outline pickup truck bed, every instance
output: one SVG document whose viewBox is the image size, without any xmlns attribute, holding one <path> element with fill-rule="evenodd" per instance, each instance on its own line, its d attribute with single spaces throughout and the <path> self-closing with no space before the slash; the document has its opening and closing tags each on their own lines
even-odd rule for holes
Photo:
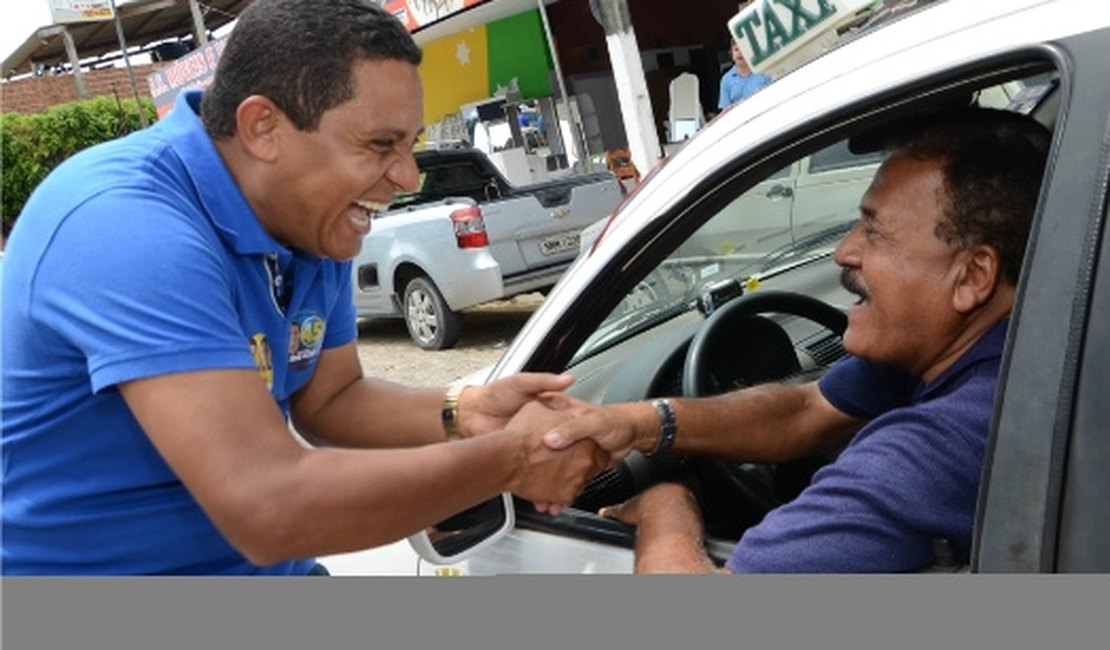
<svg viewBox="0 0 1110 650">
<path fill-rule="evenodd" d="M 453 347 L 460 332 L 458 312 L 473 305 L 534 291 L 543 291 L 553 286 L 578 253 L 581 229 L 612 212 L 625 194 L 617 178 L 608 172 L 577 175 L 525 186 L 512 186 L 485 155 L 474 148 L 422 151 L 416 154 L 423 182 L 417 192 L 401 197 L 392 209 L 378 216 L 352 268 L 356 305 L 360 317 L 404 317 L 414 343 L 428 350 Z"/>
</svg>

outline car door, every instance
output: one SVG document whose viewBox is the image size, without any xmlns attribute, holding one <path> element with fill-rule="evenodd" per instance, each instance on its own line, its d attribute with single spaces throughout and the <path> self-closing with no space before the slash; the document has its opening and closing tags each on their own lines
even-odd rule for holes
<svg viewBox="0 0 1110 650">
<path fill-rule="evenodd" d="M 801 162 L 793 162 L 772 173 L 749 190 L 734 198 L 680 247 L 684 254 L 689 256 L 726 254 L 751 259 L 757 259 L 793 241 L 792 216 L 796 199 L 795 180 L 802 166 Z"/>
<path fill-rule="evenodd" d="M 496 366 L 493 378 L 521 370 L 567 372 L 580 378 L 569 391 L 587 401 L 609 402 L 672 394 L 680 390 L 686 346 L 704 319 L 702 296 L 728 277 L 721 251 L 702 245 L 703 258 L 682 254 L 681 247 L 714 225 L 714 217 L 783 168 L 889 118 L 915 110 L 965 104 L 986 88 L 1051 75 L 1059 80 L 1056 91 L 1021 106 L 1055 129 L 1054 147 L 1009 334 L 979 508 L 972 571 L 1047 571 L 1106 565 L 1106 527 L 1105 428 L 1099 418 L 1106 414 L 1105 345 L 1091 342 L 1103 332 L 1095 281 L 1102 278 L 1099 262 L 1106 206 L 1108 91 L 1103 79 L 1108 32 L 1050 6 L 1014 18 L 966 28 L 957 33 L 938 28 L 926 41 L 902 48 L 919 33 L 891 28 L 891 42 L 868 42 L 868 62 L 851 59 L 851 47 L 829 54 L 800 77 L 788 76 L 709 125 L 632 196 L 595 244 L 563 278 Z M 591 506 L 568 510 L 558 517 L 538 515 L 526 504 L 517 510 L 517 533 L 543 536 L 543 552 L 557 554 L 563 540 L 590 541 L 601 558 L 634 545 L 634 534 L 594 515 Z M 790 272 L 812 277 L 819 288 L 836 273 L 827 258 L 800 265 L 785 257 L 764 273 L 750 274 L 743 264 L 730 276 L 746 290 L 764 291 Z M 605 498 L 621 500 L 643 488 L 644 466 L 627 465 L 606 477 Z M 653 278 L 675 281 L 672 296 L 629 300 Z M 933 29 L 979 4 L 929 10 Z M 622 572 L 628 564 L 598 560 L 577 569 Z M 718 561 L 728 556 L 729 539 L 709 539 L 709 550 Z M 792 340 L 817 360 L 820 354 L 792 333 Z M 495 573 L 497 557 L 482 555 Z M 541 546 L 532 544 L 517 550 L 524 555 Z M 830 253 L 834 238 L 820 242 Z M 896 23 L 910 31 L 913 20 Z M 679 296 L 685 283 L 693 292 Z M 1087 32 L 1057 39 L 1056 34 Z"/>
<path fill-rule="evenodd" d="M 1105 135 L 1110 124 L 1110 89 L 1105 82 L 1106 51 L 1110 46 L 1110 29 L 1105 28 L 1055 42 L 1051 50 L 1068 72 L 1061 80 L 1061 110 L 1052 172 L 1042 193 L 1043 207 L 1034 228 L 1013 321 L 1010 355 L 1003 367 L 996 421 L 984 474 L 973 570 L 987 572 L 1110 572 L 1110 438 L 1106 424 L 1110 416 L 1110 385 L 1107 328 L 1110 324 L 1110 265 L 1108 261 L 1107 206 L 1110 148 Z"/>
<path fill-rule="evenodd" d="M 863 126 L 820 117 L 796 131 L 782 151 L 795 151 L 794 159 L 771 155 L 763 165 L 764 177 L 744 171 L 761 169 L 747 155 L 737 155 L 723 163 L 716 186 L 685 188 L 673 206 L 641 224 L 608 260 L 590 274 L 596 281 L 576 282 L 575 273 L 553 293 L 523 336 L 536 336 L 528 369 L 568 372 L 582 378 L 570 391 L 578 397 L 597 402 L 626 401 L 679 393 L 686 346 L 704 318 L 690 307 L 719 281 L 738 280 L 747 292 L 780 289 L 799 291 L 842 306 L 848 298 L 839 291 L 838 273 L 829 256 L 839 237 L 852 222 L 873 163 L 849 164 L 837 168 L 805 167 L 811 178 L 794 193 L 794 212 L 806 201 L 814 218 L 795 221 L 803 235 L 767 263 L 754 266 L 729 251 L 695 242 L 727 230 L 718 220 L 737 225 L 744 219 L 732 213 L 732 206 L 757 202 L 780 169 L 813 162 L 805 157 L 845 146 L 845 139 Z M 525 544 L 516 554 L 513 566 L 520 570 L 528 548 L 539 548 L 539 542 L 525 542 L 540 534 L 543 548 L 559 548 L 558 537 L 592 540 L 597 546 L 596 562 L 618 548 L 632 545 L 633 533 L 590 513 L 598 506 L 635 493 L 645 469 L 629 464 L 588 487 L 578 506 L 553 519 L 532 513 L 526 506 L 518 509 L 515 545 Z M 956 86 L 979 83 L 999 73 L 1041 75 L 1048 60 L 1019 56 L 1005 68 L 987 61 L 972 71 L 950 71 L 931 80 L 928 85 L 945 88 L 942 98 L 931 97 L 928 91 L 908 95 L 906 102 L 958 102 L 966 94 Z M 835 358 L 836 353 L 807 330 L 787 328 L 794 342 L 812 360 Z M 749 344 L 738 332 L 734 346 L 714 359 L 723 386 L 731 383 L 727 367 L 743 357 L 730 354 Z M 719 562 L 725 560 L 737 533 L 714 534 L 711 514 L 709 548 Z M 657 279 L 668 280 L 679 274 L 692 291 L 687 294 L 659 292 Z M 495 572 L 498 560 L 482 553 L 471 560 L 472 567 Z M 628 300 L 646 283 L 653 283 L 652 299 Z M 564 288 L 575 296 L 559 315 L 548 317 L 548 310 L 559 311 Z M 876 110 L 875 104 L 860 102 L 850 110 L 864 113 Z M 620 553 L 601 570 L 621 571 Z M 822 232 L 818 224 L 833 226 L 829 237 L 813 237 Z M 609 252 L 604 237 L 598 250 L 602 256 Z M 759 221 L 750 210 L 747 216 L 759 231 Z M 602 314 L 617 298 L 621 302 L 607 315 Z M 617 237 L 623 232 L 619 221 L 612 226 Z M 797 246 L 810 239 L 816 247 Z M 758 350 L 760 341 L 749 342 Z"/>
</svg>

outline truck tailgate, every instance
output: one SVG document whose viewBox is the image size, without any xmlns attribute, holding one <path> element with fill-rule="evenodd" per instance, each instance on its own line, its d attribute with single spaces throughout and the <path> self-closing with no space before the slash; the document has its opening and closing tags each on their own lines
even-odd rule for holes
<svg viewBox="0 0 1110 650">
<path fill-rule="evenodd" d="M 491 251 L 500 264 L 503 276 L 508 277 L 552 266 L 569 264 L 578 253 L 580 230 L 611 213 L 621 199 L 620 187 L 613 177 L 596 179 L 594 183 L 566 185 L 545 184 L 544 195 L 549 198 L 560 194 L 566 197 L 563 203 L 543 206 L 535 194 L 518 194 L 512 198 L 483 205 L 483 216 L 489 236 Z"/>
</svg>

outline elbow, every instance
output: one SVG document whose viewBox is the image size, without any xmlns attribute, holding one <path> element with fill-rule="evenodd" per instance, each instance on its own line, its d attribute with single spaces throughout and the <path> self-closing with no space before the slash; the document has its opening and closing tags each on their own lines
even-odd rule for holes
<svg viewBox="0 0 1110 650">
<path fill-rule="evenodd" d="M 244 497 L 226 502 L 211 515 L 214 524 L 230 545 L 254 565 L 263 567 L 309 555 L 306 551 L 308 545 L 305 536 L 306 527 L 302 525 L 303 518 L 298 516 L 292 507 L 281 498 L 262 494 L 254 498 Z"/>
<path fill-rule="evenodd" d="M 231 545 L 252 564 L 261 567 L 269 566 L 281 562 L 306 556 L 311 554 L 302 552 L 294 534 L 290 534 L 288 525 L 284 526 L 277 522 L 266 523 L 256 522 L 240 522 L 224 535 Z"/>
</svg>

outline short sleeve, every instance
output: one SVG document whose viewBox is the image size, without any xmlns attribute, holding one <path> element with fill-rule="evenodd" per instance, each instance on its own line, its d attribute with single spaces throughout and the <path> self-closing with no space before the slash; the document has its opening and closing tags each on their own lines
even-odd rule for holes
<svg viewBox="0 0 1110 650">
<path fill-rule="evenodd" d="M 889 411 L 910 404 L 922 384 L 919 379 L 899 369 L 874 363 L 860 357 L 848 356 L 835 363 L 819 381 L 819 388 L 822 394 L 835 408 L 853 417 L 869 420 Z"/>
<path fill-rule="evenodd" d="M 324 348 L 340 347 L 357 338 L 357 317 L 353 294 L 351 262 L 336 265 L 337 286 L 336 300 L 328 320 L 328 324 L 323 344 Z"/>
<path fill-rule="evenodd" d="M 59 224 L 33 278 L 31 312 L 34 318 L 80 351 L 84 355 L 95 391 L 124 381 L 166 373 L 215 368 L 255 368 L 237 322 L 231 265 L 221 257 L 222 246 L 215 234 L 204 229 L 178 207 L 146 190 L 124 189 L 95 196 L 78 207 Z"/>
</svg>

